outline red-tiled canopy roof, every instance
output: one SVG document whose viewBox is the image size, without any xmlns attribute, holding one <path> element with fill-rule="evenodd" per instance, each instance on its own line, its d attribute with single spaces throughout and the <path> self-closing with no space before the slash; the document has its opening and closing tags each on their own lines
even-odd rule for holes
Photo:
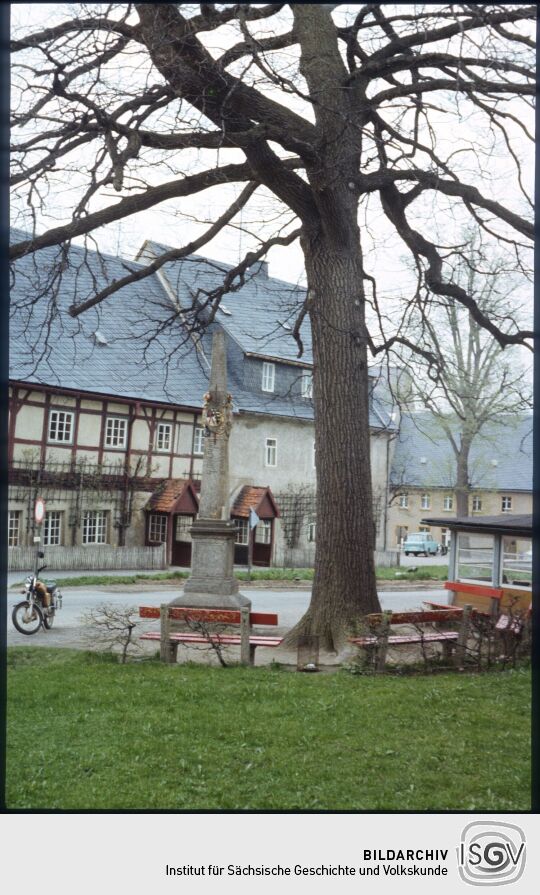
<svg viewBox="0 0 540 895">
<path fill-rule="evenodd" d="M 249 517 L 250 509 L 254 509 L 261 518 L 273 518 L 279 516 L 279 510 L 269 487 L 254 486 L 246 485 L 241 488 L 237 496 L 231 509 L 231 515 L 236 517 L 245 518 Z"/>
<path fill-rule="evenodd" d="M 160 483 L 160 484 L 147 503 L 145 509 L 157 512 L 171 512 L 175 507 L 175 505 L 185 493 L 187 488 L 191 495 L 186 494 L 186 498 L 191 498 L 191 502 L 196 504 L 196 497 L 194 483 L 187 479 L 167 479 Z M 195 500 L 192 499 L 194 494 Z"/>
</svg>

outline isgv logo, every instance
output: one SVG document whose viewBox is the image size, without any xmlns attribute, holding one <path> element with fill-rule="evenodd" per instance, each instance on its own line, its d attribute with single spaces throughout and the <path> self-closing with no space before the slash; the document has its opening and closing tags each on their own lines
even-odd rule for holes
<svg viewBox="0 0 540 895">
<path fill-rule="evenodd" d="M 491 821 L 476 821 L 467 825 L 462 832 L 460 844 L 457 850 L 459 871 L 462 881 L 472 885 L 503 885 L 513 883 L 521 877 L 525 866 L 526 856 L 526 842 L 524 833 L 518 826 L 507 823 Z"/>
</svg>

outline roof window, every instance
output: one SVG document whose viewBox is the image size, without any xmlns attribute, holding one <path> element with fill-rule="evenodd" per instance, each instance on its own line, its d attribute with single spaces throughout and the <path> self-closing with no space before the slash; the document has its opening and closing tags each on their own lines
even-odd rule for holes
<svg viewBox="0 0 540 895">
<path fill-rule="evenodd" d="M 94 340 L 97 345 L 104 346 L 108 346 L 109 343 L 105 336 L 102 334 L 100 330 L 96 330 L 93 335 L 94 336 Z"/>
</svg>

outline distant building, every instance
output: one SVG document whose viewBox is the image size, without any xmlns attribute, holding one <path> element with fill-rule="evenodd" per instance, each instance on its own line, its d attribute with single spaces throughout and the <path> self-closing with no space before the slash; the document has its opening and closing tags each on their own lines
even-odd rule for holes
<svg viewBox="0 0 540 895">
<path fill-rule="evenodd" d="M 272 563 L 307 564 L 313 560 L 316 529 L 314 511 L 315 463 L 309 326 L 303 327 L 304 356 L 299 360 L 291 330 L 305 292 L 299 287 L 268 276 L 267 264 L 257 263 L 240 288 L 226 295 L 213 323 L 199 337 L 187 334 L 182 317 L 221 285 L 230 265 L 195 256 L 167 265 L 156 274 L 133 283 L 75 319 L 67 309 L 88 299 L 109 284 L 140 268 L 159 248 L 147 241 L 136 262 L 71 247 L 64 256 L 59 248 L 47 248 L 15 262 L 10 336 L 9 511 L 9 547 L 31 545 L 33 536 L 33 502 L 38 494 L 45 499 L 47 512 L 41 534 L 45 546 L 63 547 L 155 545 L 165 542 L 169 564 L 189 565 L 191 553 L 189 528 L 196 514 L 205 435 L 201 418 L 202 398 L 208 386 L 211 334 L 217 326 L 227 333 L 229 386 L 234 402 L 234 424 L 230 441 L 231 516 L 238 522 L 236 561 L 246 562 L 249 508 L 256 509 L 260 519 L 254 533 L 254 562 L 266 565 Z M 371 416 L 372 470 L 379 548 L 384 543 L 389 441 L 396 426 L 380 401 L 373 382 Z"/>
<path fill-rule="evenodd" d="M 448 546 L 450 539 L 450 529 L 444 525 L 429 526 L 420 521 L 428 516 L 451 519 L 456 516 L 455 473 L 456 465 L 450 443 L 432 416 L 425 414 L 403 415 L 394 448 L 389 479 L 388 548 L 397 548 L 410 532 L 431 531 L 436 540 Z M 473 441 L 469 470 L 470 476 L 469 515 L 474 516 L 489 516 L 504 513 L 520 515 L 532 512 L 532 416 L 508 417 L 499 425 L 488 428 Z"/>
</svg>

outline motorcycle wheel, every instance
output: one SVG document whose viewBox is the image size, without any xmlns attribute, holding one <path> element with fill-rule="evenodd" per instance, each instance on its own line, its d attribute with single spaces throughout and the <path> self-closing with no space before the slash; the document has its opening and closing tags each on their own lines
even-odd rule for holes
<svg viewBox="0 0 540 895">
<path fill-rule="evenodd" d="M 14 626 L 19 633 L 26 635 L 31 635 L 37 632 L 43 624 L 43 615 L 39 606 L 34 603 L 32 609 L 31 616 L 29 612 L 30 604 L 28 601 L 22 601 L 13 608 L 12 615 L 12 621 Z"/>
<path fill-rule="evenodd" d="M 42 611 L 43 617 L 43 624 L 45 629 L 50 630 L 53 626 L 55 614 L 55 610 L 52 606 L 48 610 L 46 609 Z"/>
</svg>

